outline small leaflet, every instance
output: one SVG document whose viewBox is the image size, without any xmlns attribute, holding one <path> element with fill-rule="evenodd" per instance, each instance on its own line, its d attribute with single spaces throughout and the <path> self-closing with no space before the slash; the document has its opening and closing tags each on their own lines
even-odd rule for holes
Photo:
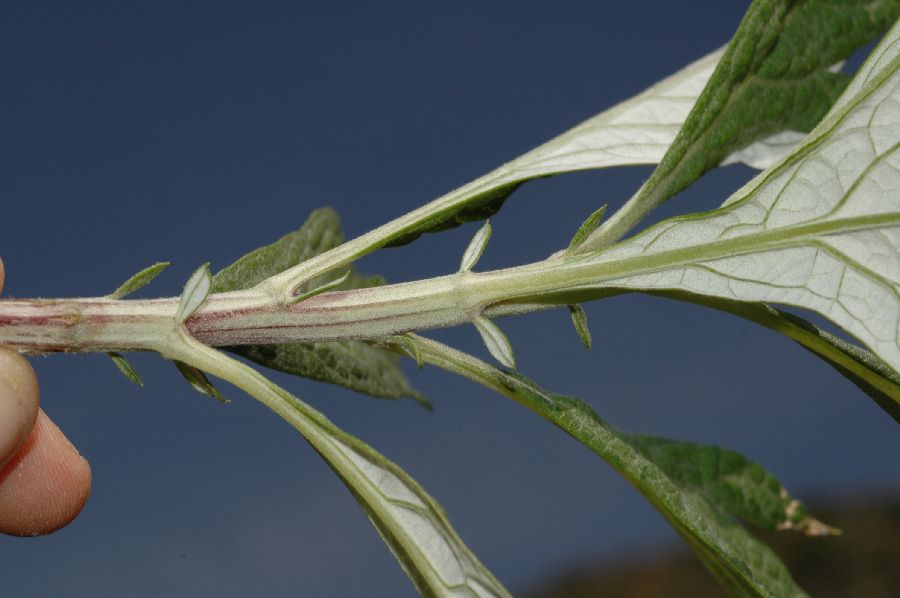
<svg viewBox="0 0 900 598">
<path fill-rule="evenodd" d="M 137 385 L 143 387 L 143 382 L 135 369 L 120 353 L 110 352 L 108 354 L 117 368 L 128 380 Z"/>
<path fill-rule="evenodd" d="M 567 253 L 571 253 L 581 245 L 597 228 L 604 215 L 607 208 L 606 203 L 590 215 L 582 224 L 572 239 L 566 251 Z"/>
<path fill-rule="evenodd" d="M 573 324 L 585 348 L 589 350 L 592 345 L 592 336 L 588 326 L 586 313 L 582 306 L 579 304 L 568 305 L 570 311 Z"/>
<path fill-rule="evenodd" d="M 508 339 L 499 327 L 490 320 L 480 315 L 474 318 L 473 322 L 481 336 L 490 354 L 500 363 L 504 366 L 511 369 L 515 369 L 515 360 L 511 345 Z"/>
<path fill-rule="evenodd" d="M 175 360 L 173 362 L 179 371 L 190 385 L 196 390 L 201 393 L 214 398 L 223 403 L 231 402 L 220 393 L 201 370 L 182 362 Z"/>
<path fill-rule="evenodd" d="M 489 221 L 485 221 L 484 225 L 476 232 L 465 251 L 461 260 L 459 272 L 463 272 L 470 271 L 478 262 L 492 234 L 492 229 Z"/>
<path fill-rule="evenodd" d="M 170 265 L 170 262 L 158 262 L 135 274 L 127 280 L 114 291 L 106 296 L 110 299 L 121 299 L 145 286 L 154 279 L 166 268 Z"/>
<path fill-rule="evenodd" d="M 192 275 L 185 285 L 177 311 L 175 319 L 177 324 L 183 324 L 203 303 L 209 294 L 212 280 L 208 262 L 198 268 Z"/>
</svg>

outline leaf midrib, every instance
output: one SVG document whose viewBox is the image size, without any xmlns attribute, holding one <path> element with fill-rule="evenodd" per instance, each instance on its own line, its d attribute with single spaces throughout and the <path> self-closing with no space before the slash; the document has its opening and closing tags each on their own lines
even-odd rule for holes
<svg viewBox="0 0 900 598">
<path fill-rule="evenodd" d="M 728 239 L 713 241 L 699 245 L 655 252 L 650 254 L 610 261 L 595 261 L 610 250 L 604 251 L 588 258 L 602 270 L 593 274 L 604 281 L 622 277 L 663 271 L 713 260 L 773 250 L 815 245 L 820 237 L 835 234 L 845 234 L 858 231 L 896 226 L 900 226 L 900 213 L 890 213 L 835 219 L 775 229 Z M 584 266 L 583 257 L 574 266 Z"/>
</svg>

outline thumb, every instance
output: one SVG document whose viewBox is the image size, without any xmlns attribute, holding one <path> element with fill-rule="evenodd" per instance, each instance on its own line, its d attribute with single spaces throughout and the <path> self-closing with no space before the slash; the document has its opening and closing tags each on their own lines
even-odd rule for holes
<svg viewBox="0 0 900 598">
<path fill-rule="evenodd" d="M 78 515 L 87 500 L 91 484 L 91 470 L 87 462 L 43 412 L 38 409 L 38 387 L 33 371 L 25 359 L 15 353 L 0 348 L 0 534 L 31 536 L 50 533 L 66 525 Z"/>
<path fill-rule="evenodd" d="M 27 438 L 35 424 L 38 412 L 39 395 L 37 383 L 33 370 L 25 359 L 16 353 L 5 349 L 0 349 L 0 470 L 18 450 Z"/>
</svg>

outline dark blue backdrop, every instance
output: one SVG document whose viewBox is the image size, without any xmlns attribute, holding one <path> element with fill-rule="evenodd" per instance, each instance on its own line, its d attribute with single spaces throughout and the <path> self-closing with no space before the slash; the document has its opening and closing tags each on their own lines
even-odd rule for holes
<svg viewBox="0 0 900 598">
<path fill-rule="evenodd" d="M 298 226 L 312 209 L 329 203 L 341 212 L 349 235 L 357 235 L 457 186 L 640 90 L 727 41 L 746 7 L 734 2 L 523 3 L 495 2 L 460 4 L 244 3 L 4 2 L 0 10 L 0 252 L 7 265 L 7 294 L 20 297 L 106 294 L 133 272 L 161 258 L 175 263 L 145 294 L 173 296 L 200 262 L 218 267 Z M 36 358 L 45 407 L 93 464 L 94 494 L 78 521 L 53 537 L 0 540 L 0 593 L 7 595 L 216 595 L 411 596 L 407 580 L 342 485 L 291 428 L 233 389 L 223 389 L 236 400 L 226 408 L 191 391 L 169 365 L 152 355 L 134 357 L 147 388 L 130 386 L 103 355 Z M 764 463 L 800 496 L 898 490 L 900 442 L 895 424 L 852 385 L 794 344 L 752 324 L 699 308 L 636 295 L 588 305 L 596 347 L 586 354 L 561 310 L 504 321 L 522 370 L 550 389 L 588 399 L 602 415 L 624 429 L 728 445 Z M 462 537 L 512 590 L 519 590 L 567 563 L 669 548 L 678 541 L 660 517 L 600 460 L 549 424 L 507 400 L 436 370 L 409 370 L 414 382 L 437 406 L 430 414 L 410 402 L 383 402 L 324 385 L 278 377 L 279 381 L 406 468 L 444 504 Z M 619 204 L 650 171 L 631 168 L 533 182 L 519 191 L 493 221 L 495 235 L 480 265 L 484 270 L 541 258 L 565 245 L 583 218 L 601 203 Z M 451 272 L 476 225 L 365 258 L 360 267 L 397 281 Z M 752 173 L 731 166 L 707 177 L 664 210 L 665 214 L 716 206 Z M 473 329 L 437 332 L 438 337 L 480 355 L 486 354 Z"/>
</svg>

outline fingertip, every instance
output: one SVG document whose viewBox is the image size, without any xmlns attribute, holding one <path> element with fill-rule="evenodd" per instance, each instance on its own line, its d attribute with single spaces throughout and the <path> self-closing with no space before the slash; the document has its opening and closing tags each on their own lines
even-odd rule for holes
<svg viewBox="0 0 900 598">
<path fill-rule="evenodd" d="M 89 496 L 92 479 L 91 467 L 60 430 L 41 410 L 34 428 L 23 447 L 0 474 L 0 533 L 22 536 L 35 536 L 51 533 L 67 525 L 80 513 Z"/>
<path fill-rule="evenodd" d="M 39 408 L 39 390 L 34 372 L 27 360 L 15 352 L 0 347 L 0 533 L 24 536 L 42 535 L 55 531 L 72 521 L 84 507 L 90 492 L 92 475 L 90 466 L 54 423 Z M 0 258 L 0 290 L 2 290 L 5 274 L 3 263 Z"/>
<path fill-rule="evenodd" d="M 0 348 L 0 469 L 23 444 L 28 437 L 36 422 L 39 409 L 39 390 L 34 372 L 27 360 L 15 352 Z"/>
</svg>

